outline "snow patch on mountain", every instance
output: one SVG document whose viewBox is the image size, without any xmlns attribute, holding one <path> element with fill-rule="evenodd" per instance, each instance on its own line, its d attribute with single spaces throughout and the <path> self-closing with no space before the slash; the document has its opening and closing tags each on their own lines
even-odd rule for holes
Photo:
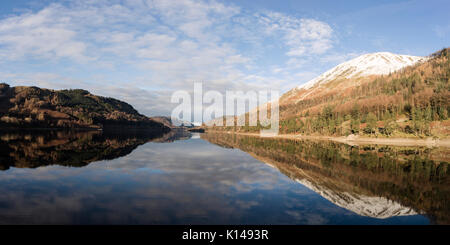
<svg viewBox="0 0 450 245">
<path fill-rule="evenodd" d="M 416 64 L 417 62 L 424 61 L 428 58 L 424 57 L 404 55 L 399 55 L 387 52 L 379 52 L 377 53 L 365 54 L 341 64 L 327 71 L 316 78 L 308 82 L 297 87 L 297 89 L 307 89 L 311 88 L 317 84 L 323 84 L 338 79 L 345 79 L 368 76 L 371 75 L 385 75 L 403 68 L 409 66 Z"/>
</svg>

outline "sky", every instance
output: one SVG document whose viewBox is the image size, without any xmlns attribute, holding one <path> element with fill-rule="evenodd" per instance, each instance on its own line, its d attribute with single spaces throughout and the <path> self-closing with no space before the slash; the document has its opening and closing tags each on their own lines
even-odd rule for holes
<svg viewBox="0 0 450 245">
<path fill-rule="evenodd" d="M 171 95 L 178 90 L 192 91 L 194 82 L 203 82 L 203 91 L 214 90 L 221 92 L 228 90 L 257 91 L 267 89 L 277 89 L 281 94 L 308 81 L 340 63 L 366 53 L 383 52 L 421 56 L 425 56 L 450 45 L 450 1 L 444 0 L 416 1 L 359 1 L 231 0 L 227 1 L 213 0 L 80 0 L 74 1 L 26 0 L 2 0 L 0 4 L 0 82 L 5 82 L 13 86 L 30 85 L 54 89 L 82 88 L 98 95 L 112 97 L 128 102 L 140 112 L 149 116 L 164 115 L 169 116 L 176 104 L 170 104 Z"/>
</svg>

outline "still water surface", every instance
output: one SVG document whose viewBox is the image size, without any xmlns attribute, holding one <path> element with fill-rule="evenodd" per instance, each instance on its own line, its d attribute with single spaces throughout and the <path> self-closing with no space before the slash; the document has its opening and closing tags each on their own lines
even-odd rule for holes
<svg viewBox="0 0 450 245">
<path fill-rule="evenodd" d="M 448 149 L 378 147 L 374 146 L 351 146 L 328 142 L 294 141 L 214 134 L 173 133 L 159 137 L 138 133 L 110 134 L 95 132 L 30 132 L 26 133 L 2 132 L 0 138 L 0 224 L 420 224 L 449 223 Z"/>
</svg>

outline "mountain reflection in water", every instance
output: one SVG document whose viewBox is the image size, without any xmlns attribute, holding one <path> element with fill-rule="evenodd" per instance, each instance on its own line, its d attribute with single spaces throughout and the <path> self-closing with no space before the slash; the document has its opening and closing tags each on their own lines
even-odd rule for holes
<svg viewBox="0 0 450 245">
<path fill-rule="evenodd" d="M 385 218 L 423 213 L 429 215 L 435 222 L 448 224 L 450 220 L 450 184 L 448 176 L 449 149 L 445 148 L 408 147 L 378 146 L 373 145 L 361 146 L 354 146 L 328 141 L 315 141 L 262 138 L 232 134 L 210 134 L 202 135 L 203 139 L 226 148 L 237 148 L 274 167 L 287 176 L 312 190 L 337 205 L 361 215 L 377 218 Z"/>
<path fill-rule="evenodd" d="M 375 146 L 352 147 L 344 144 L 322 141 L 300 141 L 273 139 L 224 134 L 193 134 L 181 130 L 162 135 L 127 130 L 123 132 L 103 132 L 99 131 L 79 132 L 55 131 L 0 132 L 0 178 L 0 224 L 420 224 L 435 223 L 450 224 L 449 209 L 448 149 Z"/>
<path fill-rule="evenodd" d="M 176 130 L 163 134 L 157 134 L 143 130 L 109 131 L 59 131 L 50 130 L 46 131 L 36 131 L 20 132 L 16 131 L 8 132 L 0 132 L 0 170 L 6 170 L 11 167 L 22 168 L 33 168 L 50 165 L 57 165 L 75 167 L 81 167 L 95 161 L 115 159 L 129 154 L 140 145 L 150 142 L 172 142 L 179 139 L 190 137 L 190 133 L 182 130 L 176 131 Z"/>
</svg>

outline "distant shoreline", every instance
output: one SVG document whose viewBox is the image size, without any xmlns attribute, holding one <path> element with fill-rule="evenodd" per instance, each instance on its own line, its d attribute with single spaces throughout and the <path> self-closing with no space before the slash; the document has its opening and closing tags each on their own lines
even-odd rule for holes
<svg viewBox="0 0 450 245">
<path fill-rule="evenodd" d="M 344 136 L 337 137 L 335 136 L 308 136 L 300 135 L 282 134 L 272 136 L 267 137 L 269 138 L 291 139 L 324 140 L 329 140 L 346 144 L 353 145 L 375 144 L 380 145 L 407 146 L 416 146 L 439 147 L 450 147 L 450 139 L 437 139 L 435 140 L 430 137 L 425 139 L 403 138 L 374 138 L 355 136 L 351 135 L 346 137 Z M 250 136 L 261 137 L 259 133 L 249 133 L 226 131 L 218 131 L 206 130 L 206 133 L 210 132 L 213 133 L 234 134 Z"/>
</svg>

